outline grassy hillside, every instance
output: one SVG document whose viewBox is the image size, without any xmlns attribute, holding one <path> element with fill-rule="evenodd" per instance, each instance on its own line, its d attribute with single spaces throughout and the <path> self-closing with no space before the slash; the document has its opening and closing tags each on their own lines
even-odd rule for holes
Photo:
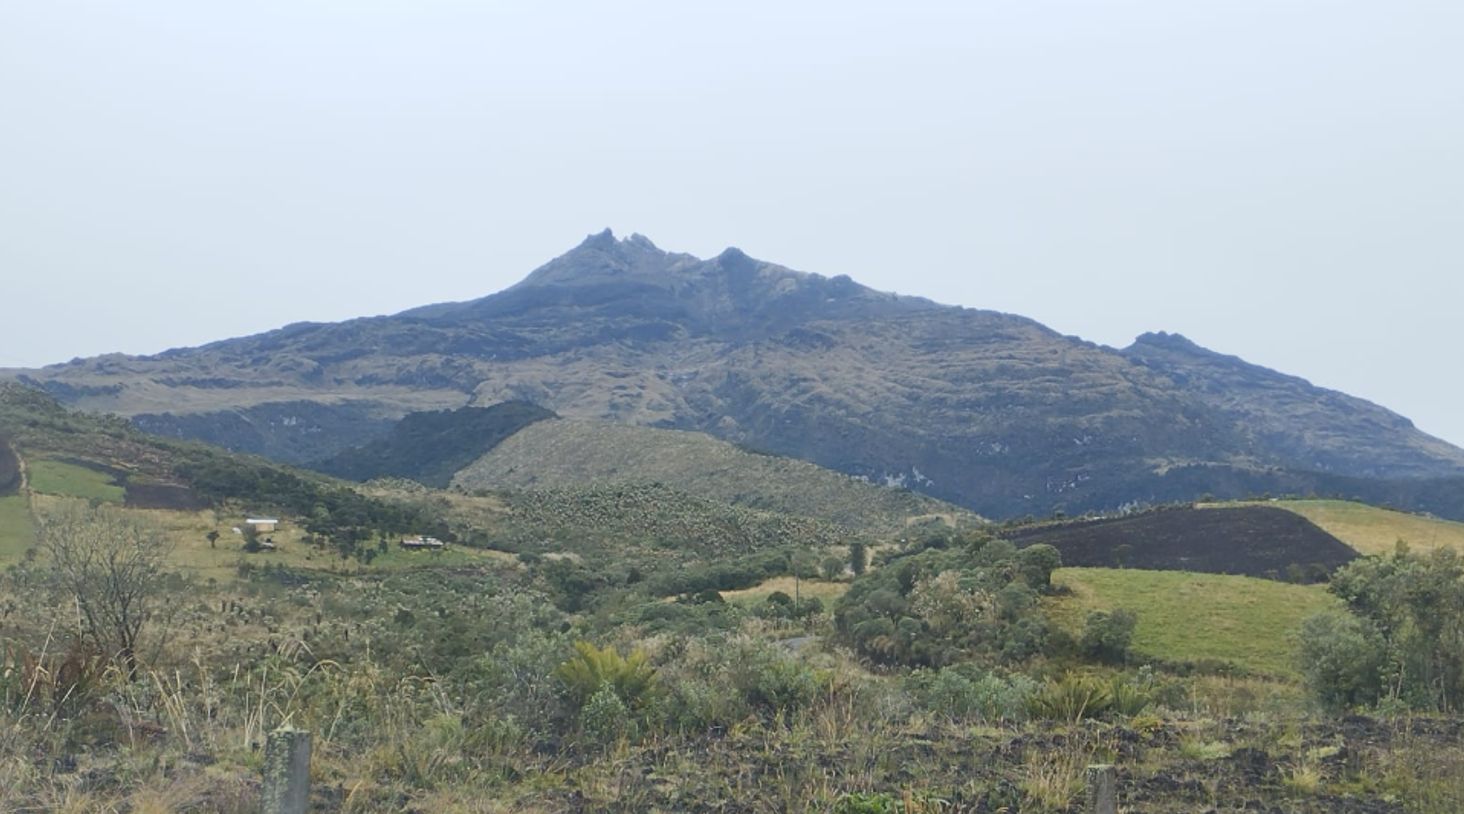
<svg viewBox="0 0 1464 814">
<path fill-rule="evenodd" d="M 1276 502 L 1271 504 L 1299 514 L 1363 554 L 1387 554 L 1394 551 L 1397 541 L 1404 540 L 1413 550 L 1429 550 L 1447 547 L 1464 553 L 1464 523 L 1411 514 L 1348 501 L 1332 500 L 1297 500 Z"/>
<path fill-rule="evenodd" d="M 1299 586 L 1240 576 L 1126 569 L 1064 568 L 1054 573 L 1054 583 L 1069 588 L 1073 594 L 1043 600 L 1056 623 L 1078 634 L 1089 612 L 1125 608 L 1138 614 L 1134 645 L 1139 654 L 1169 662 L 1223 661 L 1255 673 L 1290 678 L 1298 675 L 1293 637 L 1306 617 L 1340 607 L 1322 586 Z"/>
<path fill-rule="evenodd" d="M 36 493 L 66 496 L 109 502 L 122 502 L 126 490 L 116 483 L 114 477 L 107 473 L 91 467 L 50 459 L 37 459 L 28 463 L 30 486 Z"/>
<path fill-rule="evenodd" d="M 120 502 L 164 529 L 174 546 L 174 565 L 197 576 L 232 582 L 245 564 L 353 574 L 416 568 L 471 565 L 521 552 L 527 555 L 572 556 L 586 579 L 598 582 L 635 573 L 671 591 L 683 582 L 680 577 L 730 558 L 712 584 L 742 587 L 787 568 L 778 552 L 788 549 L 824 549 L 848 543 L 851 530 L 829 522 L 700 497 L 663 485 L 644 484 L 472 495 L 437 491 L 409 481 L 374 481 L 365 487 L 202 445 L 157 438 L 110 419 L 67 411 L 41 393 L 0 385 L 0 433 L 11 438 L 29 468 L 35 506 L 22 494 L 0 499 L 0 563 L 17 561 L 35 543 L 30 510 L 43 512 L 65 498 Z M 271 535 L 275 550 L 245 553 L 241 536 L 233 532 L 248 512 L 281 516 L 284 526 Z M 394 543 L 404 534 L 425 533 L 461 543 L 442 553 L 404 552 Z M 584 588 L 565 580 L 566 593 Z"/>
<path fill-rule="evenodd" d="M 34 544 L 34 528 L 25 495 L 10 495 L 0 498 L 0 568 L 19 561 L 24 557 L 24 552 Z"/>
<path fill-rule="evenodd" d="M 877 486 L 800 460 L 752 452 L 699 433 L 583 421 L 543 421 L 519 431 L 459 473 L 453 483 L 468 489 L 557 489 L 624 484 L 663 483 L 691 495 L 744 507 L 814 518 L 852 529 L 882 533 L 900 533 L 909 523 L 940 518 L 959 523 L 975 523 L 979 519 L 965 511 L 906 490 Z"/>
</svg>

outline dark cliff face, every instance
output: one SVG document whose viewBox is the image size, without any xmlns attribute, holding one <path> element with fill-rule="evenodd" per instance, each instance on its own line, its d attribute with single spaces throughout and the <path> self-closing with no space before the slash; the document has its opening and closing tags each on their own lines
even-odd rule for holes
<svg viewBox="0 0 1464 814">
<path fill-rule="evenodd" d="M 1417 431 L 1407 420 L 1378 406 L 1213 352 L 1172 334 L 1148 334 L 1121 351 L 1060 335 L 1028 319 L 873 291 L 849 279 L 801 273 L 730 250 L 708 260 L 663 251 L 641 235 L 621 240 L 604 231 L 541 267 L 516 286 L 485 298 L 335 324 L 306 324 L 147 358 L 107 356 L 25 373 L 31 380 L 75 406 L 143 416 L 144 425 L 294 460 L 321 458 L 379 435 L 393 418 L 416 411 L 524 400 L 568 417 L 691 429 L 869 478 L 919 489 L 995 517 L 1115 506 L 1129 502 L 1247 494 L 1285 482 L 1303 491 L 1343 479 L 1449 477 L 1464 473 L 1464 452 Z"/>
</svg>

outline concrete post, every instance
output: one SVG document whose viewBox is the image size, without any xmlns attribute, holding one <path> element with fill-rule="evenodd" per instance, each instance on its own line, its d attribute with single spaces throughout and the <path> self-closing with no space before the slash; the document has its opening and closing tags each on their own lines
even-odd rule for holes
<svg viewBox="0 0 1464 814">
<path fill-rule="evenodd" d="M 1117 784 L 1116 767 L 1106 765 L 1090 765 L 1086 772 L 1086 802 L 1083 814 L 1117 814 Z"/>
<path fill-rule="evenodd" d="M 306 814 L 308 807 L 310 776 L 311 736 L 309 732 L 284 727 L 268 734 L 265 757 L 262 814 Z"/>
</svg>

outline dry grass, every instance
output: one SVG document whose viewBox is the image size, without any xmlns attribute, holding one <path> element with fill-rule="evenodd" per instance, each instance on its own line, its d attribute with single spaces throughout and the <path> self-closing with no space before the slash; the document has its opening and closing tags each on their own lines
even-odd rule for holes
<svg viewBox="0 0 1464 814">
<path fill-rule="evenodd" d="M 795 579 L 790 576 L 781 576 L 769 579 L 751 588 L 721 592 L 722 597 L 729 602 L 749 604 L 761 601 L 773 593 L 781 591 L 791 597 L 795 595 Z M 848 583 L 809 579 L 797 580 L 797 593 L 804 599 L 816 597 L 828 604 L 843 595 L 848 589 Z"/>
<path fill-rule="evenodd" d="M 331 549 L 317 549 L 308 542 L 309 534 L 296 523 L 286 520 L 277 531 L 260 536 L 272 539 L 277 546 L 276 550 L 247 553 L 242 550 L 244 537 L 232 530 L 243 516 L 225 515 L 211 511 L 179 511 L 155 509 L 123 509 L 163 531 L 173 546 L 173 567 L 202 579 L 212 578 L 223 584 L 237 579 L 239 563 L 246 562 L 258 566 L 277 564 L 288 567 L 344 574 L 356 574 L 424 567 L 448 567 L 513 558 L 506 553 L 456 546 L 441 552 L 407 551 L 400 548 L 395 537 L 389 538 L 388 549 L 368 566 L 353 559 L 343 560 Z M 34 499 L 36 511 L 45 513 L 66 499 L 37 494 Z M 207 538 L 209 531 L 217 531 L 220 536 L 212 545 Z M 4 562 L 5 549 L 0 545 L 0 563 Z"/>
<path fill-rule="evenodd" d="M 35 545 L 35 530 L 31 518 L 27 498 L 22 494 L 0 497 L 0 568 L 18 562 L 23 558 L 25 551 Z"/>
<path fill-rule="evenodd" d="M 1363 554 L 1391 554 L 1395 549 L 1398 540 L 1402 540 L 1415 550 L 1430 550 L 1446 548 L 1464 552 L 1464 523 L 1442 520 L 1345 501 L 1325 500 L 1283 501 L 1272 504 L 1301 515 Z"/>
</svg>

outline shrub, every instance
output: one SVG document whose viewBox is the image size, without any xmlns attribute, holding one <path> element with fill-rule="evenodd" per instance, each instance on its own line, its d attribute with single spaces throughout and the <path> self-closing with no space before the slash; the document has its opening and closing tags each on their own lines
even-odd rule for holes
<svg viewBox="0 0 1464 814">
<path fill-rule="evenodd" d="M 845 567 L 845 562 L 840 558 L 836 556 L 828 556 L 821 563 L 821 570 L 825 579 L 831 581 L 836 580 L 843 575 Z"/>
<path fill-rule="evenodd" d="M 1096 718 L 1108 711 L 1113 701 L 1111 686 L 1099 679 L 1069 673 L 1059 680 L 1050 682 L 1032 697 L 1028 707 L 1032 717 L 1074 723 L 1085 718 Z"/>
<path fill-rule="evenodd" d="M 993 722 L 1019 721 L 1026 717 L 1028 705 L 1038 686 L 1034 681 L 1020 674 L 1005 678 L 992 673 L 980 674 L 965 665 L 933 671 L 918 671 L 910 676 L 907 686 L 922 708 L 956 722 L 974 720 Z"/>
<path fill-rule="evenodd" d="M 745 654 L 746 658 L 733 670 L 733 684 L 749 704 L 770 712 L 788 711 L 805 706 L 815 698 L 820 688 L 820 680 L 808 666 L 786 654 L 775 653 L 763 647 L 757 651 Z"/>
<path fill-rule="evenodd" d="M 1110 612 L 1093 612 L 1088 617 L 1078 646 L 1086 657 L 1105 663 L 1121 663 L 1127 660 L 1137 619 L 1136 615 L 1131 611 L 1120 609 Z"/>
<path fill-rule="evenodd" d="M 1008 541 L 973 541 L 966 544 L 919 550 L 891 560 L 884 568 L 856 579 L 834 609 L 838 633 L 863 656 L 880 663 L 936 667 L 974 658 L 992 662 L 1020 662 L 1046 650 L 1049 629 L 1035 593 L 1022 572 L 1021 555 Z"/>
<path fill-rule="evenodd" d="M 1154 683 L 1152 674 L 1146 669 L 1129 678 L 1116 677 L 1110 685 L 1111 702 L 1109 709 L 1115 715 L 1130 718 L 1141 714 L 1154 703 Z"/>
<path fill-rule="evenodd" d="M 1391 557 L 1368 557 L 1350 563 L 1335 574 L 1329 589 L 1344 600 L 1360 625 L 1348 628 L 1318 622 L 1309 632 L 1322 640 L 1309 646 L 1320 663 L 1312 670 L 1323 702 L 1358 702 L 1368 694 L 1380 695 L 1384 688 L 1413 708 L 1448 711 L 1464 708 L 1464 558 L 1452 550 L 1437 550 L 1426 556 L 1412 555 L 1402 548 Z M 1361 671 L 1376 664 L 1378 681 Z"/>
<path fill-rule="evenodd" d="M 608 683 L 601 686 L 586 702 L 580 712 L 581 725 L 587 735 L 603 743 L 613 741 L 633 735 L 634 723 L 630 710 L 615 689 Z"/>
<path fill-rule="evenodd" d="M 640 708 L 648 701 L 656 686 L 655 671 L 642 651 L 636 651 L 626 658 L 610 647 L 601 649 L 588 642 L 580 641 L 575 644 L 576 655 L 559 666 L 555 672 L 570 698 L 577 706 L 582 707 L 596 694 L 605 688 L 611 689 L 618 698 L 631 708 Z"/>
<path fill-rule="evenodd" d="M 1299 656 L 1301 669 L 1309 688 L 1322 704 L 1333 710 L 1375 703 L 1382 691 L 1381 678 L 1384 654 L 1381 638 L 1369 624 L 1355 617 L 1324 614 L 1305 619 L 1301 630 Z"/>
<path fill-rule="evenodd" d="M 1055 547 L 1047 544 L 1036 544 L 1021 550 L 1018 555 L 1018 560 L 1022 574 L 1028 585 L 1035 590 L 1048 590 L 1051 586 L 1051 574 L 1061 566 L 1061 554 Z"/>
</svg>

